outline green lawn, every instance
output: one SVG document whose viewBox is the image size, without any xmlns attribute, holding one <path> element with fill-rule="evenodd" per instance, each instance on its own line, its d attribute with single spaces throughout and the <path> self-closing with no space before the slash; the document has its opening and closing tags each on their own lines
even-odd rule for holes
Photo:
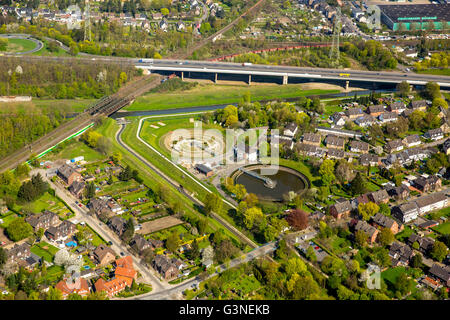
<svg viewBox="0 0 450 320">
<path fill-rule="evenodd" d="M 13 208 L 19 212 L 23 210 L 29 211 L 35 213 L 39 213 L 45 210 L 51 211 L 57 214 L 62 218 L 67 218 L 67 214 L 72 212 L 67 208 L 63 202 L 54 196 L 47 192 L 43 196 L 32 202 L 22 205 L 17 205 Z"/>
<path fill-rule="evenodd" d="M 395 284 L 395 282 L 398 277 L 401 274 L 406 272 L 406 268 L 404 267 L 397 267 L 395 268 L 390 268 L 385 271 L 384 270 L 381 274 L 382 279 L 391 283 L 391 284 Z"/>
<path fill-rule="evenodd" d="M 54 255 L 60 250 L 58 248 L 51 245 L 45 242 L 41 242 L 37 244 L 36 244 L 32 247 L 31 248 L 31 252 L 41 257 L 45 260 L 52 263 Z"/>
<path fill-rule="evenodd" d="M 0 225 L 3 228 L 5 228 L 13 221 L 18 217 L 16 214 L 12 213 L 5 216 L 0 217 L 3 221 L 3 224 Z"/>
<path fill-rule="evenodd" d="M 410 235 L 414 233 L 414 232 L 409 226 L 405 226 L 404 230 L 401 232 L 395 235 L 396 239 L 400 241 L 406 240 Z"/>
<path fill-rule="evenodd" d="M 63 113 L 81 112 L 89 105 L 97 100 L 91 99 L 42 99 L 33 97 L 31 101 L 25 102 L 10 103 L 2 106 L 0 110 L 0 114 L 4 113 L 17 112 L 26 112 L 35 109 L 40 109 L 43 113 L 48 112 L 51 110 L 57 109 Z"/>
<path fill-rule="evenodd" d="M 254 275 L 248 276 L 250 275 L 240 275 L 240 276 L 233 280 L 224 284 L 222 288 L 224 293 L 226 296 L 231 295 L 233 296 L 234 294 L 241 292 L 242 295 L 246 295 L 254 291 L 258 290 L 261 286 L 260 282 L 256 279 Z M 231 290 L 234 290 L 236 293 L 232 294 Z"/>
<path fill-rule="evenodd" d="M 43 277 L 39 279 L 39 282 L 42 282 L 46 280 L 51 283 L 54 282 L 56 282 L 60 277 L 64 275 L 65 272 L 63 267 L 61 266 L 53 265 L 48 268 L 46 273 Z"/>
<path fill-rule="evenodd" d="M 89 162 L 93 161 L 97 161 L 105 159 L 106 157 L 97 151 L 91 148 L 81 141 L 71 140 L 65 148 L 61 151 L 57 153 L 49 153 L 43 157 L 42 156 L 42 161 L 48 160 L 65 159 L 69 160 L 79 156 L 84 156 L 84 160 Z"/>
<path fill-rule="evenodd" d="M 195 88 L 185 91 L 177 91 L 166 93 L 154 93 L 145 95 L 140 97 L 131 105 L 125 108 L 129 111 L 171 109 L 198 106 L 203 106 L 234 103 L 241 102 L 244 93 L 250 92 L 252 101 L 291 98 L 314 95 L 336 93 L 340 90 L 322 90 L 318 89 L 308 90 L 302 90 L 303 85 L 299 84 L 279 85 L 260 85 L 262 86 L 232 85 L 198 84 Z"/>
<path fill-rule="evenodd" d="M 11 53 L 15 53 L 28 51 L 33 49 L 36 47 L 36 43 L 30 40 L 25 39 L 11 38 L 9 39 L 8 40 L 8 45 L 6 51 L 6 52 Z"/>
<path fill-rule="evenodd" d="M 444 235 L 446 235 L 450 234 L 450 221 L 448 221 L 444 223 L 432 228 L 433 230 L 438 232 Z"/>
<path fill-rule="evenodd" d="M 432 69 L 422 70 L 417 73 L 423 74 L 427 74 L 438 75 L 450 76 L 450 68 L 447 68 L 443 69 Z"/>
</svg>

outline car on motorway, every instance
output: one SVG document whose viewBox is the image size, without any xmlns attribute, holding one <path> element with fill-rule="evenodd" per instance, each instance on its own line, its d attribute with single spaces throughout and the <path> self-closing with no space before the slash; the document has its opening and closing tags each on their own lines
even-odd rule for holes
<svg viewBox="0 0 450 320">
<path fill-rule="evenodd" d="M 80 208 L 84 205 L 80 203 L 78 205 Z"/>
<path fill-rule="evenodd" d="M 123 256 L 126 254 L 124 252 L 120 252 L 120 255 Z"/>
<path fill-rule="evenodd" d="M 108 245 L 112 245 L 113 244 L 112 241 L 108 241 Z"/>
</svg>

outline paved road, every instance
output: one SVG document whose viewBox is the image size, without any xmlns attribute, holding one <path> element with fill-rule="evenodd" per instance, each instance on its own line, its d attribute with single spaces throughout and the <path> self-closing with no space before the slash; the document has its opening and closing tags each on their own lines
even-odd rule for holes
<svg viewBox="0 0 450 320">
<path fill-rule="evenodd" d="M 142 276 L 145 283 L 151 284 L 153 289 L 152 292 L 157 292 L 169 288 L 170 286 L 167 282 L 161 281 L 146 267 L 140 261 L 121 241 L 116 234 L 113 233 L 104 223 L 89 215 L 86 207 L 84 206 L 80 208 L 74 202 L 78 200 L 58 183 L 54 183 L 47 178 L 45 169 L 34 169 L 31 174 L 35 174 L 39 172 L 55 191 L 57 196 L 64 200 L 75 213 L 77 215 L 70 220 L 84 221 L 85 222 L 104 239 L 113 243 L 111 247 L 118 255 L 121 251 L 126 255 L 132 256 L 135 268 Z"/>
<path fill-rule="evenodd" d="M 36 47 L 30 50 L 26 51 L 19 52 L 13 53 L 7 53 L 7 55 L 22 55 L 31 54 L 35 52 L 37 52 L 42 49 L 44 45 L 43 44 L 40 40 L 36 39 L 31 36 L 27 34 L 2 34 L 0 37 L 10 39 L 24 39 L 29 40 L 35 43 Z"/>
</svg>

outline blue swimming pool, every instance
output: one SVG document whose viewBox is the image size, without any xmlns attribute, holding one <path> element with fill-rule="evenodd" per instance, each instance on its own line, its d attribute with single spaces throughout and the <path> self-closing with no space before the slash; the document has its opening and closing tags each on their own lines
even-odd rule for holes
<svg viewBox="0 0 450 320">
<path fill-rule="evenodd" d="M 71 241 L 67 243 L 66 242 L 66 246 L 71 247 L 76 247 L 77 246 L 76 242 L 72 241 Z"/>
<path fill-rule="evenodd" d="M 89 268 L 90 270 L 90 266 L 86 265 L 85 267 L 84 265 L 84 269 L 88 270 Z"/>
</svg>

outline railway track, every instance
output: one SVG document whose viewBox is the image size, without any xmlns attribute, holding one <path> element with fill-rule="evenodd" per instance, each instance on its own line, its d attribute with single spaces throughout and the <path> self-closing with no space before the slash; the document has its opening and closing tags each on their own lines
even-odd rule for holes
<svg viewBox="0 0 450 320">
<path fill-rule="evenodd" d="M 52 147 L 63 140 L 75 134 L 91 124 L 101 117 L 110 115 L 124 107 L 133 101 L 138 96 L 146 92 L 160 83 L 160 76 L 153 75 L 151 76 L 144 76 L 134 81 L 123 87 L 117 92 L 109 96 L 105 96 L 98 101 L 88 107 L 81 113 L 73 119 L 61 125 L 49 133 L 2 159 L 0 166 L 0 172 L 15 168 L 18 164 L 26 161 L 34 154 L 39 154 Z"/>
</svg>

